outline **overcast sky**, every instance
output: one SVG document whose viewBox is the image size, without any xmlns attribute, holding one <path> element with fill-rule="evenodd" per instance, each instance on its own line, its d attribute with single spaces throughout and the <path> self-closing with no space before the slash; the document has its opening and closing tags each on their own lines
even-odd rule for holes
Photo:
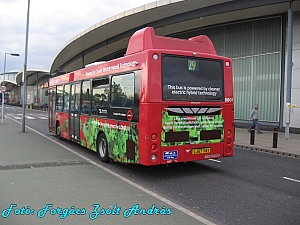
<svg viewBox="0 0 300 225">
<path fill-rule="evenodd" d="M 30 0 L 29 36 L 28 41 L 27 69 L 33 69 L 50 70 L 51 65 L 56 55 L 67 42 L 81 32 L 87 29 L 97 23 L 110 17 L 130 9 L 152 2 L 156 0 L 65 0 Z M 28 0 L 0 0 L 0 73 L 2 74 L 4 70 L 5 53 L 19 53 L 20 57 L 12 56 L 6 54 L 6 72 L 13 71 L 21 71 L 24 65 L 26 25 L 27 15 L 27 6 Z"/>
</svg>

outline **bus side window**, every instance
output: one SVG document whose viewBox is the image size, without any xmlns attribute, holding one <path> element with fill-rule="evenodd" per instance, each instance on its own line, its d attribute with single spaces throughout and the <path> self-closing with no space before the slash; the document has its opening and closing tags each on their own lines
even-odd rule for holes
<svg viewBox="0 0 300 225">
<path fill-rule="evenodd" d="M 61 85 L 62 86 L 57 86 L 56 95 L 56 111 L 62 111 L 63 109 L 63 86 Z"/>
<path fill-rule="evenodd" d="M 124 104 L 124 107 L 132 108 L 133 106 L 133 99 L 127 99 Z"/>
<path fill-rule="evenodd" d="M 90 94 L 90 81 L 84 81 L 82 84 L 82 91 L 81 95 L 82 99 L 81 106 L 81 114 L 85 114 L 89 115 L 91 113 L 91 109 Z"/>
<path fill-rule="evenodd" d="M 68 84 L 67 83 L 64 87 L 64 91 L 63 95 L 64 103 L 63 102 L 64 106 L 63 111 L 66 112 L 70 111 L 69 110 L 69 106 L 70 94 L 70 85 Z"/>
<path fill-rule="evenodd" d="M 134 97 L 134 73 L 128 73 L 130 74 L 126 74 L 117 76 L 113 76 L 112 80 L 111 93 L 112 98 L 110 103 L 111 107 L 131 108 L 133 107 Z"/>
<path fill-rule="evenodd" d="M 92 114 L 95 115 L 103 116 L 107 116 L 108 107 L 108 103 L 109 85 L 109 81 L 106 77 L 105 79 L 101 78 L 103 79 L 97 79 L 93 80 L 92 85 Z"/>
</svg>

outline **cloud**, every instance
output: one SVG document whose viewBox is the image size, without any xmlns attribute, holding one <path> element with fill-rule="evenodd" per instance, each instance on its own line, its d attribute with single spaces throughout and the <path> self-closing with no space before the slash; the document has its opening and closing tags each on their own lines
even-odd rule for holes
<svg viewBox="0 0 300 225">
<path fill-rule="evenodd" d="M 73 1 L 69 0 L 30 0 L 29 32 L 27 62 L 27 69 L 36 69 L 49 70 L 54 59 L 59 50 L 70 40 L 81 32 L 105 19 L 122 12 L 148 3 L 153 2 L 153 0 L 118 0 L 114 1 L 102 0 L 90 0 L 86 1 L 82 0 Z M 23 0 L 1 0 L 0 5 L 1 10 L 0 19 L 0 73 L 3 73 L 4 63 L 4 53 L 19 53 L 21 57 L 6 56 L 6 71 L 21 71 L 24 63 L 26 23 L 27 17 L 27 1 Z"/>
</svg>

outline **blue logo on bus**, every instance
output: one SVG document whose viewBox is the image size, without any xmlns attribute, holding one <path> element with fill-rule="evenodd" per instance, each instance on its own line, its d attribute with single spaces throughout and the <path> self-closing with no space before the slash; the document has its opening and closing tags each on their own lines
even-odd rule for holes
<svg viewBox="0 0 300 225">
<path fill-rule="evenodd" d="M 164 160 L 167 160 L 178 159 L 178 152 L 177 150 L 173 150 L 171 151 L 164 151 Z"/>
</svg>

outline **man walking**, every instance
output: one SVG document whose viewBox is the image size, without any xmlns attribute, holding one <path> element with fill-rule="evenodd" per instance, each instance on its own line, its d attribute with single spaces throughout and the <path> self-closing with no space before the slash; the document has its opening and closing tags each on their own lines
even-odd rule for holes
<svg viewBox="0 0 300 225">
<path fill-rule="evenodd" d="M 258 135 L 259 134 L 263 133 L 260 130 L 260 128 L 258 124 L 259 117 L 258 104 L 256 104 L 255 103 L 254 108 L 250 114 L 250 116 L 249 121 L 253 120 L 252 125 L 249 126 L 248 131 L 249 132 L 250 132 L 251 126 L 255 126 L 257 130 Z"/>
</svg>

